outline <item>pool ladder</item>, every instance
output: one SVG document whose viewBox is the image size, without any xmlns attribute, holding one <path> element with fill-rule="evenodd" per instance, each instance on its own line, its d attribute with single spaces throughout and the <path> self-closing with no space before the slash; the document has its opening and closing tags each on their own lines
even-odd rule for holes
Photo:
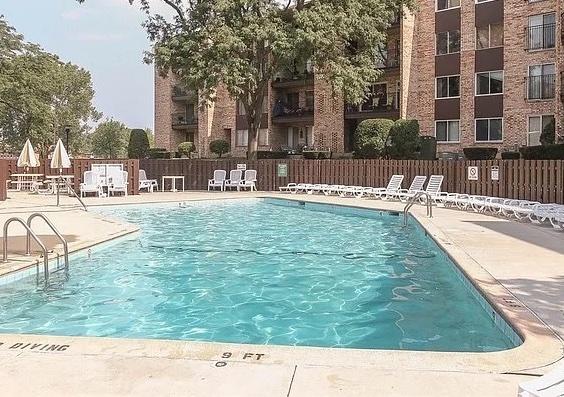
<svg viewBox="0 0 564 397">
<path fill-rule="evenodd" d="M 432 212 L 432 207 L 431 196 L 428 192 L 422 191 L 417 193 L 408 200 L 406 205 L 403 211 L 403 226 L 406 227 L 407 225 L 408 214 L 409 210 L 415 203 L 420 197 L 425 196 L 426 200 L 425 199 L 427 210 L 427 217 L 431 218 L 433 217 Z"/>
<path fill-rule="evenodd" d="M 11 223 L 14 222 L 21 224 L 26 230 L 26 255 L 31 255 L 31 238 L 38 244 L 41 249 L 43 254 L 44 275 L 46 282 L 49 278 L 49 260 L 48 255 L 49 253 L 45 245 L 37 235 L 33 231 L 31 228 L 32 221 L 36 218 L 42 218 L 62 243 L 64 251 L 64 268 L 67 272 L 69 267 L 68 252 L 68 243 L 64 237 L 44 214 L 40 213 L 33 213 L 28 218 L 26 223 L 22 218 L 16 217 L 9 218 L 4 224 L 3 231 L 4 240 L 3 241 L 3 262 L 8 262 L 8 228 Z M 57 260 L 59 257 L 57 254 Z"/>
</svg>

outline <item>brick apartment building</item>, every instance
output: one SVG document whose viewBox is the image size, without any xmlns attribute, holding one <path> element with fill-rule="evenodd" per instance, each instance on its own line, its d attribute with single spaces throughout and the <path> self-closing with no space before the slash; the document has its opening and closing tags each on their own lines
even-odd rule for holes
<svg viewBox="0 0 564 397">
<path fill-rule="evenodd" d="M 564 139 L 564 93 L 563 89 L 564 59 L 563 0 L 422 0 L 415 15 L 406 15 L 394 21 L 388 32 L 387 47 L 381 50 L 382 59 L 377 66 L 382 69 L 381 78 L 370 87 L 370 97 L 360 106 L 351 106 L 333 97 L 330 87 L 322 77 L 313 74 L 309 65 L 299 65 L 272 81 L 265 105 L 259 141 L 259 150 L 297 149 L 306 145 L 331 150 L 336 153 L 351 151 L 353 132 L 360 121 L 371 118 L 414 118 L 419 120 L 422 135 L 436 135 L 439 151 L 461 152 L 463 147 L 484 145 L 512 149 L 522 145 L 538 145 L 541 129 L 552 129 Z M 155 75 L 155 133 L 157 146 L 173 150 L 183 141 L 194 141 L 200 156 L 209 156 L 208 142 L 217 138 L 231 141 L 232 155 L 238 156 L 246 154 L 247 137 L 245 112 L 220 86 L 216 102 L 204 110 L 197 108 L 197 93 L 184 91 L 174 80 L 174 75 L 165 78 Z"/>
</svg>

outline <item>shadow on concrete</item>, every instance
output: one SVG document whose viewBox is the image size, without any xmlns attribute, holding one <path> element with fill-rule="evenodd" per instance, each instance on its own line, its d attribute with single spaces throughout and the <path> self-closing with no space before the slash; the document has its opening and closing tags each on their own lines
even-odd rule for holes
<svg viewBox="0 0 564 397">
<path fill-rule="evenodd" d="M 25 254 L 26 248 L 26 236 L 10 236 L 8 243 L 8 253 L 14 255 Z M 44 243 L 46 247 L 49 251 L 53 249 L 61 243 L 57 236 L 50 234 L 45 235 L 43 234 L 38 234 L 39 239 Z M 63 235 L 69 244 L 78 240 L 78 236 L 73 234 L 66 234 L 68 235 Z M 31 250 L 32 248 L 32 253 L 40 252 L 40 248 L 32 239 Z M 0 238 L 0 254 L 3 254 L 4 237 Z"/>
</svg>

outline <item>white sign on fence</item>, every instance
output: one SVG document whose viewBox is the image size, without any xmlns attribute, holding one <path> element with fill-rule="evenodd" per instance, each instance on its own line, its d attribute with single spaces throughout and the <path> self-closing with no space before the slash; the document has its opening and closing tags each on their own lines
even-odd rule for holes
<svg viewBox="0 0 564 397">
<path fill-rule="evenodd" d="M 237 166 L 237 170 L 240 170 L 245 171 L 246 169 L 246 164 L 243 163 L 243 164 L 238 163 Z"/>
<path fill-rule="evenodd" d="M 478 170 L 478 166 L 468 166 L 467 170 L 467 174 L 468 180 L 478 180 L 478 174 L 479 176 Z"/>
<path fill-rule="evenodd" d="M 494 181 L 499 181 L 499 166 L 492 166 L 491 169 L 491 180 Z"/>
</svg>

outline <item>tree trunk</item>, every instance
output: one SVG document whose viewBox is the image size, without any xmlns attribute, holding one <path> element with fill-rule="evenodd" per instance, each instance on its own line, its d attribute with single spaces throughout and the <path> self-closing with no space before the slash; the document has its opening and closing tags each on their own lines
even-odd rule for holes
<svg viewBox="0 0 564 397">
<path fill-rule="evenodd" d="M 257 158 L 258 144 L 258 132 L 259 130 L 253 125 L 249 125 L 248 132 L 248 147 L 247 158 L 250 160 L 256 160 Z"/>
</svg>

